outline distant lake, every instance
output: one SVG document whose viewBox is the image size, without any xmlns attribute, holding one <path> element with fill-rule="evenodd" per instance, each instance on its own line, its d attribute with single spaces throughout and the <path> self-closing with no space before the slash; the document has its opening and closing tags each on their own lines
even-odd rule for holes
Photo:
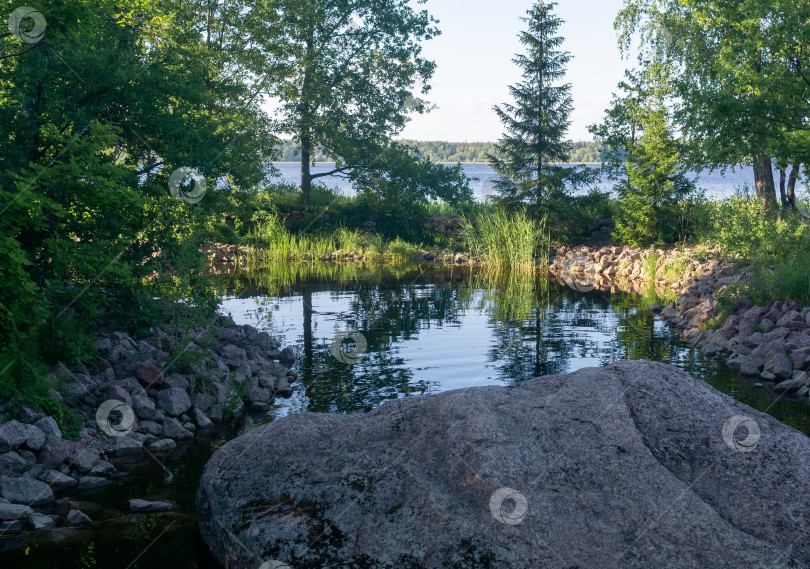
<svg viewBox="0 0 810 569">
<path fill-rule="evenodd" d="M 731 167 L 723 173 L 719 171 L 712 172 L 706 171 L 696 174 L 698 188 L 705 190 L 707 197 L 723 198 L 733 195 L 735 191 L 746 186 L 753 189 L 754 181 L 752 166 Z M 477 198 L 493 193 L 493 185 L 498 177 L 488 164 L 463 164 L 462 167 L 466 175 L 471 178 L 478 178 L 470 183 Z M 287 162 L 273 164 L 281 173 L 281 179 L 296 184 L 300 182 L 300 164 Z M 344 179 L 332 176 L 318 178 L 317 182 L 339 190 L 346 195 L 354 195 L 354 190 L 350 182 Z M 602 190 L 609 190 L 615 185 L 604 174 L 595 185 Z M 328 172 L 334 168 L 334 163 L 318 163 L 312 169 L 313 173 Z M 775 181 L 778 186 L 778 173 L 775 169 Z M 585 188 L 576 193 L 588 192 Z M 598 167 L 598 164 L 590 166 Z"/>
</svg>

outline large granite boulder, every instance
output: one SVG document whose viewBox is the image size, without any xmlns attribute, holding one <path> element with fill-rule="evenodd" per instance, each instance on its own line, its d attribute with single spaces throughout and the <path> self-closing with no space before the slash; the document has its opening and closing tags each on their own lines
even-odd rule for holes
<svg viewBox="0 0 810 569">
<path fill-rule="evenodd" d="M 263 564 L 283 563 L 294 569 L 363 567 L 367 569 L 536 568 L 669 568 L 810 567 L 810 438 L 738 402 L 674 367 L 648 362 L 627 362 L 563 375 L 538 378 L 516 385 L 471 388 L 389 402 L 369 413 L 344 416 L 304 413 L 291 415 L 240 436 L 218 450 L 207 465 L 197 497 L 201 534 L 215 556 L 229 569 L 256 569 Z"/>
</svg>

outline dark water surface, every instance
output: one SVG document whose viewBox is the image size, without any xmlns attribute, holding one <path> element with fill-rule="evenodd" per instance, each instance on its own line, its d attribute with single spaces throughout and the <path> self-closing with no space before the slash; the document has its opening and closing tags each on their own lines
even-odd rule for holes
<svg viewBox="0 0 810 569">
<path fill-rule="evenodd" d="M 597 292 L 582 293 L 538 278 L 497 278 L 460 269 L 381 268 L 351 265 L 316 265 L 300 267 L 284 267 L 257 274 L 226 277 L 219 282 L 225 312 L 230 312 L 238 323 L 251 324 L 269 330 L 297 349 L 298 392 L 289 400 L 280 400 L 267 416 L 255 417 L 182 450 L 163 465 L 154 463 L 140 469 L 123 484 L 103 493 L 85 497 L 82 507 L 96 522 L 92 528 L 67 534 L 57 543 L 37 537 L 30 538 L 23 547 L 0 553 L 0 568 L 166 568 L 177 569 L 213 567 L 196 535 L 195 492 L 203 466 L 213 451 L 236 434 L 289 413 L 304 411 L 344 413 L 367 411 L 388 399 L 479 385 L 510 384 L 545 374 L 564 373 L 627 359 L 649 359 L 673 364 L 704 380 L 720 390 L 799 429 L 810 434 L 810 406 L 786 400 L 776 401 L 744 381 L 723 364 L 706 360 L 646 309 L 656 297 L 621 294 L 610 296 Z M 169 514 L 131 516 L 125 509 L 129 498 L 174 500 L 178 506 Z M 599 397 L 599 385 L 595 385 L 585 396 Z M 355 362 L 354 353 L 363 352 Z"/>
</svg>

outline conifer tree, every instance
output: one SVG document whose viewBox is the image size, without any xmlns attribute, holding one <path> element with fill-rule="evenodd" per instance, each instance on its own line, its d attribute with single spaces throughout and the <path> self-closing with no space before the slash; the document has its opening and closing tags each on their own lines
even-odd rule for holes
<svg viewBox="0 0 810 569">
<path fill-rule="evenodd" d="M 512 61 L 522 69 L 522 81 L 510 87 L 510 93 L 515 102 L 493 107 L 506 131 L 496 146 L 496 152 L 488 156 L 491 165 L 501 179 L 495 185 L 501 203 L 511 208 L 527 206 L 546 214 L 561 205 L 566 193 L 566 186 L 573 186 L 585 179 L 582 169 L 559 166 L 568 161 L 572 147 L 566 137 L 572 105 L 571 84 L 558 84 L 565 75 L 570 54 L 560 49 L 565 38 L 556 34 L 563 21 L 552 12 L 557 3 L 540 1 L 533 6 L 522 20 L 528 24 L 528 30 L 520 34 L 520 42 L 526 49 L 526 53 L 517 55 Z"/>
</svg>

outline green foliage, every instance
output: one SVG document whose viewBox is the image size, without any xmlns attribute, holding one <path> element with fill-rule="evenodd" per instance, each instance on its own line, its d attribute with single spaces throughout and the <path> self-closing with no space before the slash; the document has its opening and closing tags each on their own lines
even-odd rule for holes
<svg viewBox="0 0 810 569">
<path fill-rule="evenodd" d="M 528 206 L 534 211 L 550 216 L 566 198 L 568 187 L 584 183 L 590 179 L 584 170 L 556 165 L 569 161 L 571 145 L 564 137 L 570 123 L 569 118 L 573 106 L 570 84 L 555 85 L 564 77 L 570 55 L 560 50 L 564 37 L 556 35 L 563 21 L 553 14 L 555 3 L 540 2 L 534 5 L 523 19 L 528 25 L 528 29 L 519 35 L 527 53 L 517 55 L 514 61 L 522 71 L 522 81 L 510 87 L 510 93 L 515 102 L 494 108 L 506 131 L 490 158 L 490 164 L 500 178 L 495 184 L 499 203 L 514 210 Z"/>
<path fill-rule="evenodd" d="M 499 208 L 492 215 L 465 223 L 462 234 L 462 239 L 466 248 L 476 260 L 490 267 L 501 269 L 510 269 L 520 271 L 534 271 L 538 264 L 547 267 L 549 239 L 545 218 L 537 221 L 524 213 L 512 214 Z"/>
</svg>

